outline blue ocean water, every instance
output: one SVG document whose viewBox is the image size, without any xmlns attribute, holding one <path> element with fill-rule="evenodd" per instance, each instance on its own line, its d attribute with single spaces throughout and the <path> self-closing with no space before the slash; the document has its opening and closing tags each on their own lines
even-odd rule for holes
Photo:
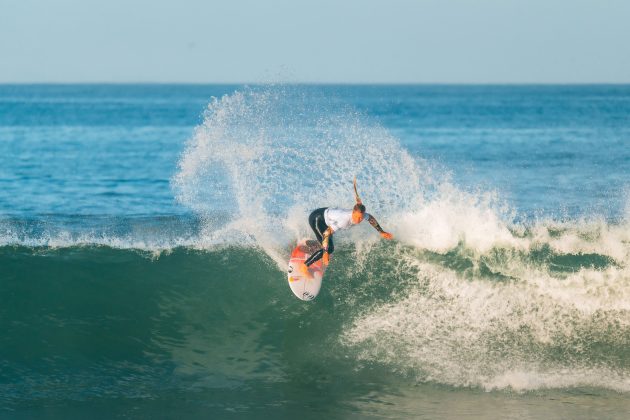
<svg viewBox="0 0 630 420">
<path fill-rule="evenodd" d="M 314 108 L 324 101 L 343 103 L 353 107 L 386 128 L 413 154 L 442 165 L 462 188 L 497 189 L 506 200 L 522 214 L 531 215 L 542 213 L 560 217 L 597 214 L 618 218 L 627 200 L 629 149 L 630 88 L 626 86 L 306 86 L 300 88 L 300 95 L 311 95 Z M 0 211 L 7 215 L 128 215 L 183 214 L 188 210 L 176 204 L 169 183 L 185 143 L 195 126 L 202 122 L 202 113 L 211 97 L 220 97 L 238 90 L 239 86 L 169 85 L 5 85 L 0 88 L 1 170 L 3 187 L 0 199 Z"/>
<path fill-rule="evenodd" d="M 555 418 L 624 418 L 630 408 L 630 273 L 630 86 L 429 86 L 281 85 L 255 86 L 201 85 L 0 85 L 0 328 L 0 418 L 53 417 L 300 417 Z M 284 269 L 292 243 L 308 234 L 307 213 L 318 206 L 351 206 L 353 175 L 368 209 L 397 240 L 384 243 L 366 226 L 342 233 L 320 297 L 307 304 L 294 298 L 286 285 Z"/>
</svg>

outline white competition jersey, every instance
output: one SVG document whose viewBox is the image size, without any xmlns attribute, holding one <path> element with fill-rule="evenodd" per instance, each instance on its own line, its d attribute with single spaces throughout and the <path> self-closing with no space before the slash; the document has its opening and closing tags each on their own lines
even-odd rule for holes
<svg viewBox="0 0 630 420">
<path fill-rule="evenodd" d="M 353 226 L 352 219 L 352 215 L 353 209 L 327 208 L 324 212 L 324 217 L 325 223 L 335 231 L 342 229 L 346 229 Z M 364 220 L 366 220 L 371 216 L 367 213 L 364 213 Z"/>
</svg>

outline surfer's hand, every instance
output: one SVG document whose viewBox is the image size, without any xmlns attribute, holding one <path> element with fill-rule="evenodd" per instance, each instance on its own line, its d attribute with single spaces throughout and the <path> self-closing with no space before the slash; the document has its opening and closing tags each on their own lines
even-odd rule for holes
<svg viewBox="0 0 630 420">
<path fill-rule="evenodd" d="M 329 263 L 329 254 L 326 250 L 326 253 L 325 251 L 322 258 L 323 262 L 323 263 L 326 267 Z"/>
<path fill-rule="evenodd" d="M 389 240 L 393 239 L 393 235 L 390 233 L 386 232 L 382 232 L 381 235 L 384 238 Z"/>
</svg>

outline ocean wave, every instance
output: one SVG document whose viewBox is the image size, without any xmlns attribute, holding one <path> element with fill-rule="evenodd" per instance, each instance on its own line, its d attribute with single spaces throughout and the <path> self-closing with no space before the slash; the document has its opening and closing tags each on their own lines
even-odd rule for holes
<svg viewBox="0 0 630 420">
<path fill-rule="evenodd" d="M 290 88 L 245 90 L 213 100 L 183 153 L 172 182 L 178 201 L 195 214 L 190 218 L 135 218 L 90 222 L 29 221 L 5 218 L 0 223 L 0 286 L 12 300 L 5 310 L 5 359 L 29 363 L 20 356 L 26 348 L 40 347 L 39 360 L 69 360 L 87 338 L 99 336 L 104 347 L 126 348 L 121 361 L 148 354 L 151 366 L 164 366 L 182 377 L 202 377 L 211 373 L 218 383 L 230 383 L 248 377 L 282 378 L 294 354 L 318 356 L 318 363 L 342 363 L 338 374 L 349 376 L 368 366 L 381 365 L 399 377 L 460 387 L 524 390 L 559 387 L 601 387 L 627 392 L 630 339 L 630 230 L 627 217 L 614 222 L 593 215 L 579 220 L 521 219 L 495 191 L 463 191 L 431 163 L 411 156 L 389 132 L 354 110 L 323 105 L 318 109 Z M 335 236 L 337 246 L 320 295 L 308 305 L 294 298 L 286 284 L 285 268 L 291 248 L 299 238 L 313 236 L 306 222 L 310 208 L 353 205 L 352 178 L 359 177 L 359 190 L 368 209 L 397 240 L 384 243 L 367 224 Z M 105 358 L 99 346 L 85 347 L 82 354 L 90 361 Z M 55 334 L 64 337 L 70 330 L 73 340 L 45 345 Z M 28 327 L 33 341 L 25 342 L 15 321 Z M 113 363 L 110 376 L 120 373 Z"/>
<path fill-rule="evenodd" d="M 350 364 L 340 375 L 356 375 L 356 370 L 378 365 L 407 380 L 437 383 L 457 387 L 477 387 L 487 390 L 508 389 L 523 391 L 545 388 L 594 387 L 629 392 L 627 360 L 630 341 L 630 275 L 627 268 L 611 264 L 603 269 L 580 263 L 563 273 L 526 261 L 503 269 L 503 274 L 480 268 L 484 263 L 465 251 L 441 256 L 401 244 L 365 242 L 338 246 L 319 298 L 307 305 L 293 297 L 286 283 L 286 275 L 260 247 L 233 247 L 206 249 L 183 246 L 156 255 L 138 250 L 84 245 L 58 248 L 14 246 L 0 246 L 3 295 L 13 297 L 3 310 L 6 343 L 21 343 L 23 327 L 31 331 L 30 340 L 45 340 L 55 331 L 80 337 L 103 328 L 112 332 L 100 336 L 106 347 L 121 339 L 130 340 L 130 349 L 156 355 L 174 364 L 181 375 L 204 375 L 220 366 L 225 380 L 238 380 L 261 372 L 282 377 L 283 353 L 325 352 L 324 362 L 343 361 Z M 40 347 L 44 358 L 64 357 L 76 351 L 76 340 Z M 98 359 L 101 350 L 92 347 L 83 357 Z M 131 319 L 141 320 L 137 331 L 128 324 Z M 13 353 L 4 356 L 8 361 L 20 356 Z M 21 321 L 21 330 L 10 326 Z M 299 327 L 306 322 L 309 333 Z"/>
</svg>

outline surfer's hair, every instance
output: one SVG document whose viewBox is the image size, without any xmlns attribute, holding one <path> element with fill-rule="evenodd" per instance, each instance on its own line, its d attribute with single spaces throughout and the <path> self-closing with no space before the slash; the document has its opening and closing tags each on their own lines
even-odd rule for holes
<svg viewBox="0 0 630 420">
<path fill-rule="evenodd" d="M 359 203 L 357 203 L 353 208 L 354 211 L 358 211 L 362 213 L 362 214 L 365 213 L 366 209 L 366 208 L 363 204 Z"/>
</svg>

